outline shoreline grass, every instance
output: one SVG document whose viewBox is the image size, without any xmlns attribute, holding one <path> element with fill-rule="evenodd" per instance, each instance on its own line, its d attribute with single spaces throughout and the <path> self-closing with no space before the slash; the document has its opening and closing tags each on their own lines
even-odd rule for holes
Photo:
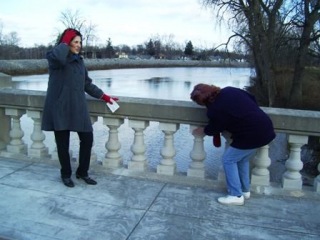
<svg viewBox="0 0 320 240">
<path fill-rule="evenodd" d="M 134 59 L 84 59 L 85 63 L 88 70 L 106 70 L 110 69 L 133 68 L 149 68 L 172 67 L 239 67 L 243 68 L 249 67 L 248 63 L 243 63 L 226 61 L 224 62 L 205 61 L 183 60 L 150 59 L 146 60 L 147 59 L 132 60 Z M 10 75 L 14 76 L 21 75 L 42 74 L 48 72 L 48 64 L 46 59 L 32 59 L 28 60 L 0 60 L 0 72 Z"/>
</svg>

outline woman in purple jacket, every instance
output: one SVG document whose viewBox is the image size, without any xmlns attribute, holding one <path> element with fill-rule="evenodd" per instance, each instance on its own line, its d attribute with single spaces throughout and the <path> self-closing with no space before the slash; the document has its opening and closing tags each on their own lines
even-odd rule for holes
<svg viewBox="0 0 320 240">
<path fill-rule="evenodd" d="M 218 203 L 229 205 L 244 205 L 244 199 L 250 198 L 250 188 L 249 161 L 255 154 L 257 149 L 269 143 L 275 138 L 275 134 L 272 122 L 268 115 L 262 111 L 256 102 L 254 96 L 243 90 L 237 88 L 231 87 L 220 88 L 214 85 L 198 84 L 194 88 L 191 94 L 191 99 L 198 104 L 207 108 L 207 115 L 209 122 L 205 128 L 199 128 L 195 130 L 198 134 L 203 132 L 207 135 L 211 136 L 220 137 L 220 133 L 227 132 L 231 135 L 232 142 L 222 156 L 222 161 L 226 177 L 228 196 L 218 198 Z M 217 143 L 217 138 L 213 140 Z"/>
<path fill-rule="evenodd" d="M 49 79 L 42 120 L 42 130 L 47 131 L 54 131 L 58 155 L 61 167 L 60 171 L 62 182 L 68 187 L 75 187 L 71 177 L 72 171 L 70 162 L 69 149 L 70 131 L 77 132 L 80 140 L 79 165 L 76 171 L 76 177 L 83 180 L 88 184 L 93 185 L 98 183 L 88 176 L 88 172 L 93 141 L 93 130 L 87 106 L 86 93 L 91 96 L 109 103 L 118 100 L 118 98 L 113 98 L 105 94 L 102 90 L 92 83 L 91 77 L 90 79 L 83 60 L 80 54 L 82 46 L 82 36 L 80 32 L 74 29 L 69 28 L 64 31 L 56 46 L 46 54 L 49 66 Z"/>
</svg>

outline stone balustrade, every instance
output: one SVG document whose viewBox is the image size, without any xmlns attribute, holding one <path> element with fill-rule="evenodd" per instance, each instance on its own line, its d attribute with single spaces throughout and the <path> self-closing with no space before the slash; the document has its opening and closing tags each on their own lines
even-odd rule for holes
<svg viewBox="0 0 320 240">
<path fill-rule="evenodd" d="M 185 178 L 207 181 L 205 163 L 207 156 L 204 146 L 204 135 L 195 135 L 192 130 L 199 126 L 204 126 L 207 122 L 205 109 L 191 102 L 185 101 L 133 98 L 122 97 L 119 103 L 121 107 L 115 113 L 111 113 L 101 101 L 88 97 L 88 102 L 92 123 L 97 122 L 98 117 L 103 118 L 103 123 L 108 129 L 106 138 L 104 159 L 100 159 L 102 166 L 108 169 L 124 169 L 128 171 L 144 173 L 148 171 L 149 160 L 146 155 L 147 149 L 155 147 L 145 143 L 145 131 L 149 126 L 151 122 L 157 122 L 164 139 L 157 154 L 162 158 L 156 167 L 155 174 L 164 179 L 168 176 L 173 176 L 177 174 L 177 169 L 175 157 L 177 150 L 174 143 L 174 138 L 181 125 L 189 125 L 189 135 L 193 138 L 192 148 L 182 150 L 189 152 L 190 162 Z M 11 89 L 0 89 L 0 157 L 23 157 L 47 159 L 57 159 L 56 149 L 51 152 L 44 142 L 45 136 L 41 129 L 41 115 L 46 92 Z M 282 191 L 305 191 L 300 171 L 303 166 L 301 159 L 301 147 L 308 143 L 309 136 L 320 136 L 320 112 L 271 108 L 262 108 L 271 117 L 277 134 L 283 134 L 287 137 L 288 157 L 285 161 L 285 170 L 281 177 L 281 182 L 277 188 Z M 270 179 L 270 167 L 272 160 L 270 156 L 269 145 L 259 149 L 251 164 L 251 183 L 256 192 L 262 193 L 273 185 Z M 127 121 L 131 131 L 127 134 L 132 134 L 133 142 L 131 146 L 131 157 L 127 165 L 123 165 L 123 157 L 120 152 L 122 146 L 119 137 L 119 128 Z M 21 126 L 21 119 L 23 115 L 33 120 L 33 129 L 30 138 L 31 144 L 27 145 L 23 140 L 25 130 Z M 320 192 L 320 175 L 314 179 L 312 192 Z M 214 181 L 224 183 L 223 170 L 219 169 L 218 177 Z M 96 159 L 94 144 L 92 158 Z M 228 147 L 228 137 L 224 147 Z"/>
</svg>

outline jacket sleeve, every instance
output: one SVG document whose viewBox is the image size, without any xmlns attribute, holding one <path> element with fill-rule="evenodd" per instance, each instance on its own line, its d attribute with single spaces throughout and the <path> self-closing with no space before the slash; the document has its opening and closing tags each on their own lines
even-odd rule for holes
<svg viewBox="0 0 320 240">
<path fill-rule="evenodd" d="M 49 67 L 56 68 L 58 68 L 67 64 L 67 58 L 69 51 L 69 46 L 65 45 L 67 44 L 60 43 L 60 44 L 54 47 L 51 51 L 47 52 L 46 57 L 49 63 Z"/>
<path fill-rule="evenodd" d="M 96 98 L 99 99 L 101 98 L 104 92 L 98 87 L 94 84 L 92 83 L 92 79 L 88 76 L 88 72 L 86 68 L 85 71 L 85 92 L 87 93 L 91 96 Z"/>
<path fill-rule="evenodd" d="M 204 129 L 204 133 L 207 135 L 212 136 L 216 134 L 220 133 L 226 130 L 227 118 L 226 118 L 224 113 L 216 111 L 213 112 L 212 110 L 207 114 L 209 119 L 208 125 L 206 125 Z"/>
</svg>

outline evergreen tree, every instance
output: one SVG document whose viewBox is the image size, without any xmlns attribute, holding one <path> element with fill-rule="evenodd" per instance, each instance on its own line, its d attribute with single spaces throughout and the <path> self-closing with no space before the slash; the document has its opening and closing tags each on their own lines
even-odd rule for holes
<svg viewBox="0 0 320 240">
<path fill-rule="evenodd" d="M 184 52 L 185 55 L 188 56 L 192 56 L 194 53 L 193 46 L 191 41 L 189 41 L 186 45 Z"/>
<path fill-rule="evenodd" d="M 115 54 L 115 51 L 113 46 L 112 45 L 111 39 L 109 38 L 107 42 L 107 46 L 105 52 L 106 50 L 106 58 L 113 58 Z"/>
<path fill-rule="evenodd" d="M 155 46 L 152 40 L 150 39 L 148 43 L 146 44 L 146 48 L 147 52 L 150 56 L 154 56 L 156 51 L 155 50 Z"/>
</svg>

